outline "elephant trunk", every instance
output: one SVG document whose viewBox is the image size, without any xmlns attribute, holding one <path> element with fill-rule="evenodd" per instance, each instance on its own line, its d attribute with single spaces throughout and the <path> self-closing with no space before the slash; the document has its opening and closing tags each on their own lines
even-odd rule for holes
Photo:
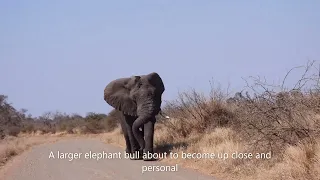
<svg viewBox="0 0 320 180">
<path fill-rule="evenodd" d="M 135 120 L 132 126 L 132 130 L 134 135 L 138 142 L 141 150 L 147 151 L 151 153 L 153 152 L 153 144 L 154 126 L 155 120 L 156 122 L 155 115 L 156 115 L 160 112 L 161 100 L 161 96 L 154 96 L 150 96 L 142 99 L 137 100 L 137 105 L 138 103 L 137 110 L 138 118 Z M 139 128 L 143 127 L 143 125 L 145 129 L 144 138 L 139 132 Z M 143 139 L 146 138 L 146 140 Z"/>
</svg>

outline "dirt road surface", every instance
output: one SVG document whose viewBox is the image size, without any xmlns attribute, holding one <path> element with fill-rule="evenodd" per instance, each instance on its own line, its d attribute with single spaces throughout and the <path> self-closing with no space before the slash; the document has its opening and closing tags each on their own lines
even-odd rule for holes
<svg viewBox="0 0 320 180">
<path fill-rule="evenodd" d="M 74 139 L 72 140 L 67 140 L 59 141 L 53 144 L 45 144 L 33 147 L 32 149 L 18 156 L 3 169 L 0 171 L 0 179 L 7 180 L 110 180 L 141 180 L 145 179 L 152 180 L 172 180 L 210 180 L 214 179 L 213 177 L 200 174 L 194 171 L 188 169 L 184 169 L 178 165 L 178 171 L 169 171 L 168 167 L 166 171 L 162 171 L 160 166 L 173 166 L 156 161 L 149 162 L 138 160 L 129 160 L 124 158 L 124 154 L 121 148 L 106 144 L 98 140 L 88 139 Z M 101 152 L 112 153 L 117 153 L 121 152 L 121 160 L 118 156 L 113 156 L 113 160 L 107 157 L 99 160 L 93 156 L 93 153 L 103 153 Z M 57 155 L 58 151 L 60 153 L 74 153 L 82 154 L 76 159 L 59 159 Z M 141 172 L 149 168 L 154 171 Z M 49 159 L 50 154 L 56 156 Z M 174 167 L 171 167 L 170 170 L 175 170 Z M 90 151 L 92 152 L 90 157 Z"/>
</svg>

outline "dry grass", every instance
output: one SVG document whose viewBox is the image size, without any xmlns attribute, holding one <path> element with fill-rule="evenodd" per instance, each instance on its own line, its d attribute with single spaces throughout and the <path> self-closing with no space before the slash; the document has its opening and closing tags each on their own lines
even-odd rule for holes
<svg viewBox="0 0 320 180">
<path fill-rule="evenodd" d="M 12 136 L 8 136 L 4 139 L 0 140 L 0 168 L 6 164 L 10 159 L 17 155 L 18 155 L 27 150 L 31 147 L 42 144 L 47 143 L 52 143 L 62 139 L 80 137 L 91 138 L 95 138 L 99 137 L 99 135 L 93 134 L 84 134 L 86 135 L 78 134 L 69 134 L 66 132 L 60 132 L 52 134 L 44 134 L 40 131 L 35 133 L 29 134 L 20 134 L 16 137 Z"/>
<path fill-rule="evenodd" d="M 9 160 L 14 156 L 15 156 L 27 150 L 31 147 L 35 145 L 57 141 L 59 139 L 59 135 L 54 135 L 56 136 L 50 135 L 40 135 L 35 134 L 31 135 L 21 135 L 17 137 L 15 137 L 9 136 L 4 139 L 0 141 L 0 167 L 2 166 Z"/>
<path fill-rule="evenodd" d="M 262 180 L 267 179 L 307 179 L 314 180 L 320 178 L 320 143 L 303 143 L 296 146 L 288 146 L 283 154 L 272 154 L 271 159 L 262 159 L 256 158 L 256 154 L 259 151 L 253 151 L 251 146 L 246 143 L 246 140 L 241 139 L 236 131 L 230 128 L 217 128 L 213 131 L 205 134 L 194 134 L 187 138 L 175 139 L 172 143 L 172 137 L 167 133 L 165 129 L 161 129 L 156 132 L 155 137 L 156 144 L 163 145 L 163 142 L 169 142 L 174 147 L 170 147 L 170 152 L 175 152 L 179 154 L 179 158 L 177 159 L 168 158 L 163 160 L 165 162 L 182 165 L 182 166 L 198 170 L 203 173 L 212 175 L 224 179 L 237 179 L 241 180 L 256 179 Z M 201 159 L 195 158 L 188 159 L 181 157 L 182 153 L 214 153 L 219 157 L 211 158 L 202 157 Z M 250 159 L 244 159 L 233 157 L 232 156 L 235 152 L 242 153 L 252 153 L 253 157 Z M 259 154 L 264 153 L 268 153 L 268 151 L 260 151 Z M 228 157 L 226 159 L 226 153 Z"/>
<path fill-rule="evenodd" d="M 123 135 L 121 133 L 121 128 L 119 127 L 117 127 L 114 131 L 106 133 L 103 133 L 99 135 L 100 140 L 104 142 L 109 144 L 113 144 L 118 146 L 125 147 L 125 141 Z"/>
<path fill-rule="evenodd" d="M 253 179 L 280 179 L 293 180 L 300 179 L 298 180 L 306 179 L 310 180 L 319 179 L 320 177 L 320 138 L 317 143 L 303 143 L 296 146 L 291 146 L 287 147 L 284 153 L 284 158 L 273 166 L 271 168 L 261 169 L 261 172 Z"/>
</svg>

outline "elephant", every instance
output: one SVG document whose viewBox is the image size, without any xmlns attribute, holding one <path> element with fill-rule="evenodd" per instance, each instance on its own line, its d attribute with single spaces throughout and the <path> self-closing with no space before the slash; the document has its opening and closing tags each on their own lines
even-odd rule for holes
<svg viewBox="0 0 320 180">
<path fill-rule="evenodd" d="M 121 112 L 124 118 L 120 119 L 120 123 L 126 143 L 126 153 L 135 154 L 139 154 L 139 158 L 140 160 L 144 153 L 154 153 L 153 145 L 154 137 L 154 128 L 156 120 L 156 116 L 161 111 L 162 95 L 164 93 L 165 89 L 164 83 L 158 73 L 154 72 L 144 75 L 134 75 L 134 76 L 116 79 L 110 82 L 107 85 L 104 90 L 104 101 L 115 109 Z M 153 159 L 143 158 L 143 160 L 151 160 Z"/>
</svg>

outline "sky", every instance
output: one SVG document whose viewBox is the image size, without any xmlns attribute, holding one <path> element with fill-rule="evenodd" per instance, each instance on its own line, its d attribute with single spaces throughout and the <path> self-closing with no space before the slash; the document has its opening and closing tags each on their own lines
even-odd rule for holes
<svg viewBox="0 0 320 180">
<path fill-rule="evenodd" d="M 117 78 L 156 72 L 163 78 L 166 89 L 163 95 L 163 101 L 174 100 L 179 93 L 193 88 L 202 92 L 210 92 L 210 81 L 225 87 L 230 86 L 230 90 L 235 92 L 242 89 L 245 84 L 243 78 L 250 76 L 263 76 L 269 81 L 280 81 L 290 68 L 306 64 L 308 60 L 320 60 L 320 1 L 314 0 L 301 1 L 297 0 L 241 1 L 204 0 L 200 1 L 180 0 L 126 1 L 122 0 L 112 1 L 99 0 L 93 1 L 68 0 L 44 1 L 0 0 L 0 94 L 8 95 L 8 99 L 16 109 L 26 108 L 34 117 L 49 111 L 57 111 L 84 115 L 88 112 L 108 113 L 112 109 L 103 99 L 103 88 L 111 81 Z M 294 82 L 296 75 L 292 75 L 288 85 Z"/>
</svg>

